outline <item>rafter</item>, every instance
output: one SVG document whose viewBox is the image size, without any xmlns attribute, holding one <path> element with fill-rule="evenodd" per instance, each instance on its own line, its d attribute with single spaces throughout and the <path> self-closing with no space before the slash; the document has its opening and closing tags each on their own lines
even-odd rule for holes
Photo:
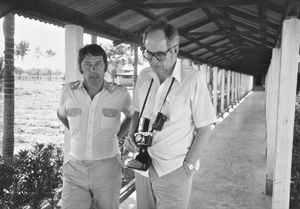
<svg viewBox="0 0 300 209">
<path fill-rule="evenodd" d="M 59 24 L 75 24 L 87 28 L 92 32 L 98 34 L 102 34 L 103 36 L 117 38 L 122 39 L 124 42 L 136 45 L 141 45 L 141 37 L 137 34 L 132 33 L 121 29 L 114 26 L 98 19 L 86 15 L 82 13 L 61 5 L 52 1 L 44 0 L 28 0 L 24 1 L 16 0 L 10 0 L 11 5 L 16 7 L 16 12 L 18 12 L 41 19 L 47 19 L 48 22 L 55 22 Z M 0 0 L 0 3 L 8 1 Z"/>
<path fill-rule="evenodd" d="M 229 26 L 229 28 L 223 25 L 219 18 L 213 22 L 219 27 L 219 29 L 223 30 L 227 30 L 236 31 L 235 27 L 231 24 L 230 19 L 230 18 L 226 13 L 221 10 L 219 11 L 222 13 L 221 18 L 223 21 L 225 20 Z M 228 36 L 228 39 L 236 46 L 241 45 L 241 41 L 232 36 Z M 210 17 L 214 16 L 217 14 L 212 13 L 208 8 L 203 8 L 203 11 Z"/>
<path fill-rule="evenodd" d="M 262 42 L 264 42 L 266 39 L 266 34 L 265 36 L 266 30 L 266 18 L 267 12 L 266 14 L 265 0 L 260 0 L 258 3 L 258 11 L 260 19 L 260 27 L 262 32 L 261 35 Z"/>
<path fill-rule="evenodd" d="M 94 15 L 94 17 L 102 20 L 106 20 L 111 18 L 115 16 L 124 12 L 133 6 L 135 6 L 143 3 L 148 0 L 130 0 L 126 1 L 122 0 L 116 0 L 120 3 L 117 5 L 115 5 L 108 9 L 106 10 L 108 11 L 98 14 Z"/>
<path fill-rule="evenodd" d="M 211 36 L 216 35 L 233 36 L 241 35 L 256 34 L 262 34 L 254 31 L 247 30 L 243 31 L 235 30 L 237 31 L 220 30 L 214 30 L 216 31 L 206 32 L 189 32 L 185 34 L 188 36 Z"/>
<path fill-rule="evenodd" d="M 225 7 L 221 9 L 224 11 L 225 11 L 230 14 L 236 16 L 245 20 L 250 21 L 257 23 L 259 23 L 261 19 L 256 16 L 246 13 L 234 8 L 230 7 Z M 265 26 L 271 28 L 273 30 L 277 30 L 279 26 L 280 25 L 275 24 L 271 22 L 265 21 Z"/>
<path fill-rule="evenodd" d="M 1 4 L 0 11 L 0 18 L 1 18 L 12 12 L 13 12 L 14 7 L 11 5 L 7 4 L 3 4 L 2 6 Z"/>
<path fill-rule="evenodd" d="M 254 27 L 239 21 L 235 20 L 232 19 L 232 23 L 236 25 L 245 29 L 253 31 L 260 34 L 263 33 L 265 33 L 259 29 L 258 29 Z M 276 37 L 274 35 L 267 32 L 266 35 L 267 37 L 271 39 L 276 40 Z M 250 33 L 249 35 L 251 35 Z"/>
<path fill-rule="evenodd" d="M 188 8 L 186 7 L 194 8 L 213 7 L 235 6 L 242 5 L 247 5 L 256 4 L 257 0 L 221 0 L 223 1 L 215 0 L 201 0 L 203 1 L 191 2 L 178 2 L 158 3 L 146 3 L 138 5 L 133 5 L 131 8 L 133 9 L 139 7 L 137 8 L 150 9 L 154 9 L 173 8 Z"/>
</svg>

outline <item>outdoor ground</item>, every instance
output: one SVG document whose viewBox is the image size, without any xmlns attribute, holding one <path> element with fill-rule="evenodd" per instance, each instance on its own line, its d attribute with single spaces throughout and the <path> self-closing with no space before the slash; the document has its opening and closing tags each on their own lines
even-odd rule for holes
<svg viewBox="0 0 300 209">
<path fill-rule="evenodd" d="M 47 143 L 52 142 L 56 144 L 63 143 L 63 126 L 56 117 L 56 110 L 58 106 L 63 80 L 56 80 L 50 81 L 44 80 L 32 81 L 16 80 L 15 83 L 15 154 L 21 149 L 30 148 L 32 143 L 38 142 L 43 143 Z M 3 126 L 3 92 L 0 96 L 0 151 L 2 146 Z"/>
</svg>

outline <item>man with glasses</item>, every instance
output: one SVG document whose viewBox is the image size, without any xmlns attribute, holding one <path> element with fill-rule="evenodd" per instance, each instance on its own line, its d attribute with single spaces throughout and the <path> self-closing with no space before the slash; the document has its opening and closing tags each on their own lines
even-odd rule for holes
<svg viewBox="0 0 300 209">
<path fill-rule="evenodd" d="M 143 112 L 142 117 L 148 118 L 153 126 L 153 138 L 152 145 L 148 149 L 152 162 L 147 172 L 136 171 L 136 183 L 137 209 L 184 209 L 188 207 L 189 198 L 191 190 L 194 171 L 199 169 L 199 157 L 210 135 L 210 125 L 216 121 L 216 117 L 205 82 L 198 71 L 190 67 L 183 67 L 178 59 L 179 43 L 179 35 L 177 29 L 163 20 L 159 20 L 147 28 L 143 36 L 143 42 L 145 47 L 143 51 L 144 58 L 148 60 L 150 67 L 143 70 L 139 75 L 132 99 L 134 113 L 132 119 L 127 145 L 129 150 L 134 151 L 138 150 L 134 138 L 135 128 L 151 81 L 153 81 Z M 166 120 L 161 129 L 158 130 L 155 123 L 158 113 L 165 116 Z"/>
<path fill-rule="evenodd" d="M 101 46 L 94 44 L 90 44 L 80 49 L 78 57 L 79 70 L 83 77 L 83 81 L 72 82 L 64 86 L 58 111 L 58 117 L 62 122 L 70 131 L 71 136 L 70 143 L 70 149 L 65 158 L 70 157 L 68 161 L 64 163 L 63 172 L 62 209 L 89 209 L 93 198 L 94 208 L 101 209 L 107 208 L 112 209 L 119 209 L 119 201 L 122 173 L 122 163 L 120 157 L 118 138 L 121 138 L 129 128 L 131 115 L 130 106 L 130 96 L 126 89 L 107 82 L 103 79 L 108 66 L 106 53 Z M 122 111 L 126 117 L 120 126 L 120 115 Z"/>
</svg>

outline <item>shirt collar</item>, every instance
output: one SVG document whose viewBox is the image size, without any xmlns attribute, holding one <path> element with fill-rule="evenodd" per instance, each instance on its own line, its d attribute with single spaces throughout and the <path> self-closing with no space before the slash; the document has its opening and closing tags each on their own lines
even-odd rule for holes
<svg viewBox="0 0 300 209">
<path fill-rule="evenodd" d="M 113 90 L 111 85 L 105 80 L 104 81 L 103 87 L 102 91 L 103 89 L 108 91 L 109 93 L 113 93 Z M 83 80 L 82 80 L 79 86 L 79 88 L 84 88 L 83 84 Z"/>
<path fill-rule="evenodd" d="M 181 63 L 179 59 L 177 59 L 172 75 L 180 84 L 181 82 Z"/>
<path fill-rule="evenodd" d="M 174 69 L 171 76 L 173 76 L 180 84 L 181 82 L 181 63 L 179 59 L 178 60 L 177 58 L 176 63 L 174 67 Z M 152 68 L 149 69 L 151 69 L 150 72 L 150 76 L 155 79 L 156 77 L 158 81 L 158 78 L 156 74 Z"/>
</svg>

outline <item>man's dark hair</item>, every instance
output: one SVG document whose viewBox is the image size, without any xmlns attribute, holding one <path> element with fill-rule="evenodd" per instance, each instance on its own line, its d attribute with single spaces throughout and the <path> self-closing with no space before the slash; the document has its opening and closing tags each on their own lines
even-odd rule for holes
<svg viewBox="0 0 300 209">
<path fill-rule="evenodd" d="M 86 55 L 97 56 L 102 56 L 105 64 L 105 68 L 104 70 L 106 73 L 108 65 L 107 57 L 106 53 L 102 47 L 96 44 L 89 44 L 80 49 L 78 54 L 78 58 L 79 70 L 82 75 L 83 71 L 81 67 L 81 64 L 83 60 Z"/>
<path fill-rule="evenodd" d="M 179 44 L 179 34 L 177 28 L 169 24 L 165 18 L 160 18 L 149 26 L 145 31 L 143 34 L 143 44 L 145 44 L 145 39 L 146 41 L 147 36 L 150 32 L 159 31 L 163 31 L 165 35 L 167 42 L 168 46 L 173 46 L 171 45 Z"/>
</svg>

